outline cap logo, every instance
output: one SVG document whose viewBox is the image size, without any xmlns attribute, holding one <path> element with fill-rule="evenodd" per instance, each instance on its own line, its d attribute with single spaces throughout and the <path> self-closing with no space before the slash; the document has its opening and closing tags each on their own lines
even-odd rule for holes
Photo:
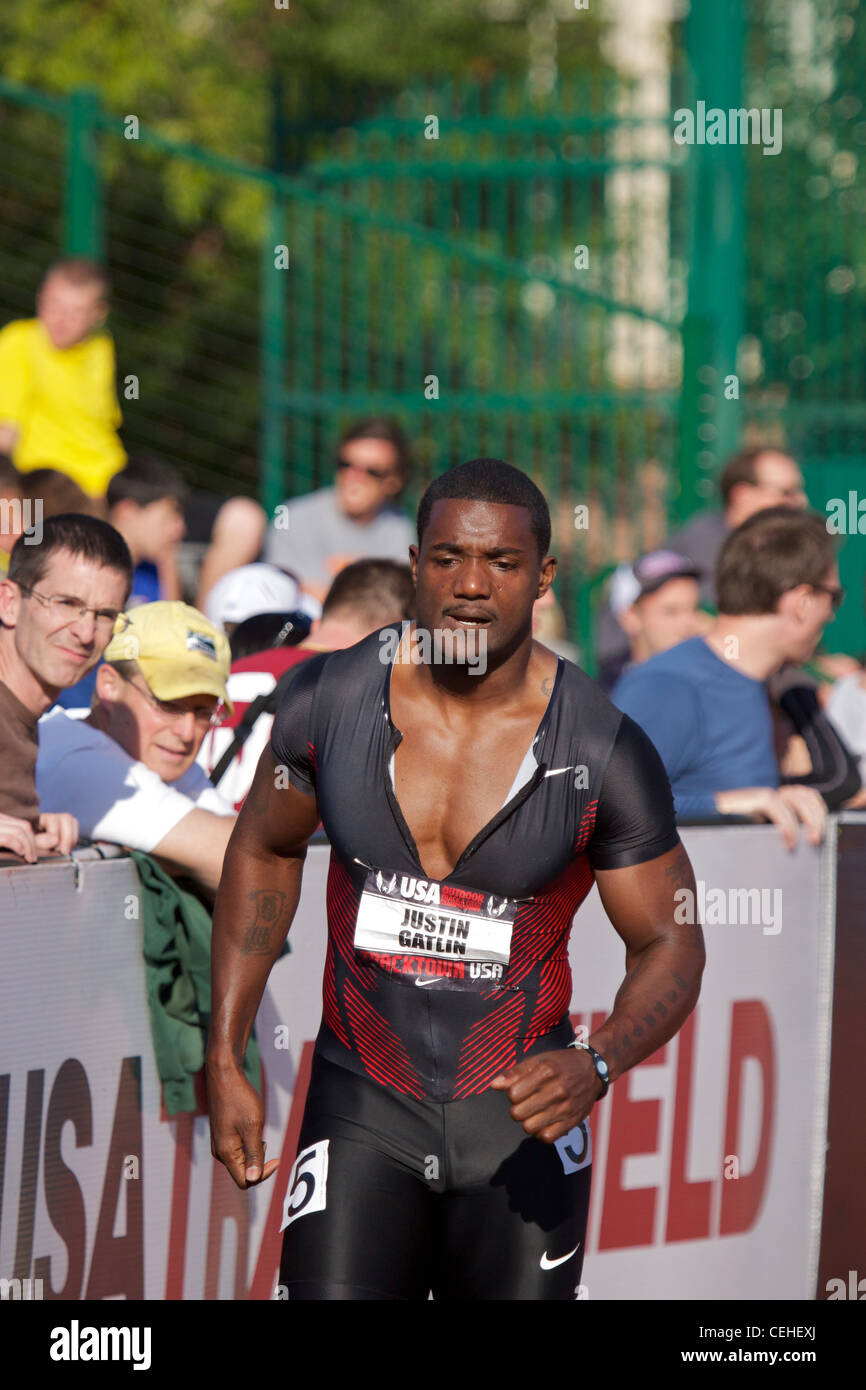
<svg viewBox="0 0 866 1390">
<path fill-rule="evenodd" d="M 206 634 L 187 629 L 186 645 L 187 650 L 200 652 L 216 662 L 217 658 L 215 640 Z"/>
</svg>

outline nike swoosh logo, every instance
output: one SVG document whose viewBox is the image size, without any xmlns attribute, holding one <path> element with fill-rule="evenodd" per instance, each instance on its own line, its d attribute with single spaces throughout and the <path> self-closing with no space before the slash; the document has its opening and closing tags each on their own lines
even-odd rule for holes
<svg viewBox="0 0 866 1390">
<path fill-rule="evenodd" d="M 580 1241 L 577 1246 L 570 1252 L 563 1256 L 556 1259 L 548 1259 L 546 1250 L 540 1259 L 540 1267 L 544 1270 L 550 1270 L 564 1263 L 574 1256 L 580 1247 Z"/>
<path fill-rule="evenodd" d="M 426 977 L 416 976 L 415 981 L 415 985 L 418 987 L 426 987 L 438 983 L 439 977 Z"/>
<path fill-rule="evenodd" d="M 545 777 L 549 777 L 567 772 L 574 769 L 575 765 L 558 769 L 549 770 L 545 773 Z"/>
</svg>

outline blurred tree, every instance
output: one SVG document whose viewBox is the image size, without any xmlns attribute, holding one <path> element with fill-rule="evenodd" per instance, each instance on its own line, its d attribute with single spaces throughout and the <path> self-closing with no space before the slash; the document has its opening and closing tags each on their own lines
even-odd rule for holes
<svg viewBox="0 0 866 1390">
<path fill-rule="evenodd" d="M 78 84 L 97 88 L 108 110 L 131 114 L 165 134 L 260 164 L 269 158 L 270 78 L 276 72 L 302 74 L 309 91 L 372 82 L 377 88 L 398 90 L 425 74 L 447 72 L 456 78 L 525 71 L 532 40 L 527 23 L 537 14 L 554 16 L 552 0 L 436 0 L 435 4 L 406 4 L 405 0 L 374 0 L 374 3 L 346 4 L 345 0 L 287 0 L 288 8 L 276 8 L 279 0 L 5 0 L 0 10 L 0 49 L 7 78 L 63 93 Z M 560 49 L 576 62 L 587 55 L 587 30 L 596 28 L 594 17 L 576 15 L 577 22 L 560 23 Z M 555 6 L 565 20 L 576 20 L 564 5 Z"/>
</svg>

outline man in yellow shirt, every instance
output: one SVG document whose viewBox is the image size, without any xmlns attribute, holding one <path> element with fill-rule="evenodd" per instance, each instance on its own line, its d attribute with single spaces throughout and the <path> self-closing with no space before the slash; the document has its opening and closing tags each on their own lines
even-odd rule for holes
<svg viewBox="0 0 866 1390">
<path fill-rule="evenodd" d="M 0 450 L 10 454 L 22 474 L 47 465 L 67 473 L 91 497 L 103 496 L 110 478 L 124 465 L 126 455 L 117 434 L 121 416 L 116 394 L 114 346 L 109 333 L 100 330 L 108 311 L 106 274 L 96 263 L 79 256 L 58 261 L 50 267 L 37 295 L 37 318 L 14 321 L 0 331 Z"/>
</svg>

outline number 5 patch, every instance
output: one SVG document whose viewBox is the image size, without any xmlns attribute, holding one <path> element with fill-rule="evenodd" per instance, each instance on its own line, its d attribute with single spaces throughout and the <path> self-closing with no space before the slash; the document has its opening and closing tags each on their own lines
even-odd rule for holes
<svg viewBox="0 0 866 1390">
<path fill-rule="evenodd" d="M 308 1213 L 322 1210 L 326 1207 L 329 1152 L 329 1140 L 325 1139 L 311 1146 L 298 1155 L 291 1171 L 286 1196 L 284 1202 L 281 1232 L 297 1218 Z"/>
</svg>

